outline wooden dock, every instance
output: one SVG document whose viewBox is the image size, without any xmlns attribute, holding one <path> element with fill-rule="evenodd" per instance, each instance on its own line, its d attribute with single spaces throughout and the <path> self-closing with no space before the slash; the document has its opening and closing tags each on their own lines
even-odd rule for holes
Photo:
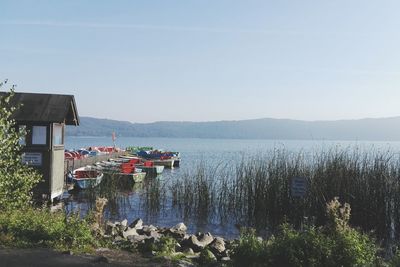
<svg viewBox="0 0 400 267">
<path fill-rule="evenodd" d="M 111 158 L 117 158 L 122 155 L 126 154 L 126 152 L 122 151 L 120 152 L 115 152 L 108 154 L 104 155 L 100 155 L 86 158 L 78 159 L 72 160 L 74 159 L 66 160 L 64 162 L 64 171 L 65 175 L 68 171 L 73 171 L 73 170 L 84 166 L 96 164 L 94 163 L 107 160 Z"/>
</svg>

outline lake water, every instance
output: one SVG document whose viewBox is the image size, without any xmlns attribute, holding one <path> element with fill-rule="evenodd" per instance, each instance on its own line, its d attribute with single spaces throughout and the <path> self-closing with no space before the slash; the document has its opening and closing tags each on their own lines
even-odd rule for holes
<svg viewBox="0 0 400 267">
<path fill-rule="evenodd" d="M 145 138 L 119 137 L 116 141 L 116 146 L 123 148 L 130 146 L 148 146 L 173 151 L 179 151 L 181 155 L 181 166 L 172 170 L 165 169 L 161 177 L 156 178 L 165 184 L 197 166 L 201 163 L 211 167 L 217 164 L 232 164 L 246 157 L 270 151 L 274 149 L 284 149 L 290 152 L 309 152 L 332 149 L 343 149 L 355 147 L 368 150 L 390 151 L 394 153 L 400 152 L 400 142 L 339 141 L 301 140 L 261 140 L 215 139 L 167 138 Z M 119 221 L 127 218 L 129 222 L 139 217 L 143 219 L 145 223 L 161 226 L 172 226 L 182 221 L 187 224 L 190 232 L 207 231 L 227 237 L 234 237 L 238 235 L 238 230 L 231 224 L 222 224 L 211 221 L 202 222 L 189 218 L 185 218 L 170 205 L 160 204 L 158 209 L 149 211 L 149 205 L 145 200 L 144 185 L 137 185 L 133 187 L 120 188 L 114 200 L 106 206 L 105 215 L 107 219 Z M 113 146 L 111 137 L 67 137 L 65 143 L 67 149 L 95 146 Z M 87 211 L 93 200 L 86 192 L 82 191 L 66 195 L 66 207 L 68 211 L 79 209 L 83 214 Z"/>
</svg>

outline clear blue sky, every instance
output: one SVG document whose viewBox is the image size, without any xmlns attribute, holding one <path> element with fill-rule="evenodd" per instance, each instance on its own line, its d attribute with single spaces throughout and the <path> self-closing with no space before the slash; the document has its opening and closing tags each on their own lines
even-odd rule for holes
<svg viewBox="0 0 400 267">
<path fill-rule="evenodd" d="M 400 1 L 344 0 L 239 1 L 227 0 L 94 1 L 84 0 L 32 1 L 0 0 L 0 79 L 7 78 L 17 85 L 17 91 L 74 94 L 80 115 L 140 122 L 172 120 L 185 121 L 234 120 L 269 117 L 311 120 L 398 116 L 400 111 Z"/>
</svg>

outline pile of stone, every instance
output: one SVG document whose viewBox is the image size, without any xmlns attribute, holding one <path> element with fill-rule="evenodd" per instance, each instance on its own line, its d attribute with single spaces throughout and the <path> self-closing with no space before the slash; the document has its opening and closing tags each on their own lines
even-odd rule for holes
<svg viewBox="0 0 400 267">
<path fill-rule="evenodd" d="M 107 222 L 105 232 L 106 237 L 112 238 L 113 242 L 117 244 L 127 242 L 133 246 L 138 248 L 143 247 L 151 247 L 152 244 L 156 245 L 163 237 L 172 237 L 176 242 L 175 247 L 175 251 L 172 256 L 180 256 L 194 262 L 200 260 L 201 254 L 207 253 L 207 259 L 217 262 L 226 262 L 230 261 L 230 254 L 233 242 L 220 237 L 215 237 L 210 233 L 206 233 L 188 234 L 186 225 L 184 223 L 180 223 L 170 228 L 163 228 L 150 225 L 144 225 L 142 219 L 137 219 L 130 224 L 129 225 L 126 219 L 120 222 Z M 156 255 L 156 251 L 152 251 L 153 255 Z"/>
</svg>

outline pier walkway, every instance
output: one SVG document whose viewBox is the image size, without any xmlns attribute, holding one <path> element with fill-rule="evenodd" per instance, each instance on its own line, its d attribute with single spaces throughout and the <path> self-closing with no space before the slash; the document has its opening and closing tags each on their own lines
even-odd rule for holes
<svg viewBox="0 0 400 267">
<path fill-rule="evenodd" d="M 125 151 L 122 151 L 118 152 L 114 152 L 109 154 L 103 155 L 94 156 L 80 159 L 71 159 L 67 160 L 67 158 L 64 162 L 64 171 L 65 175 L 68 171 L 72 171 L 75 169 L 85 166 L 89 165 L 93 165 L 94 163 L 107 160 L 111 158 L 116 158 L 122 155 L 126 154 L 126 152 Z"/>
</svg>

